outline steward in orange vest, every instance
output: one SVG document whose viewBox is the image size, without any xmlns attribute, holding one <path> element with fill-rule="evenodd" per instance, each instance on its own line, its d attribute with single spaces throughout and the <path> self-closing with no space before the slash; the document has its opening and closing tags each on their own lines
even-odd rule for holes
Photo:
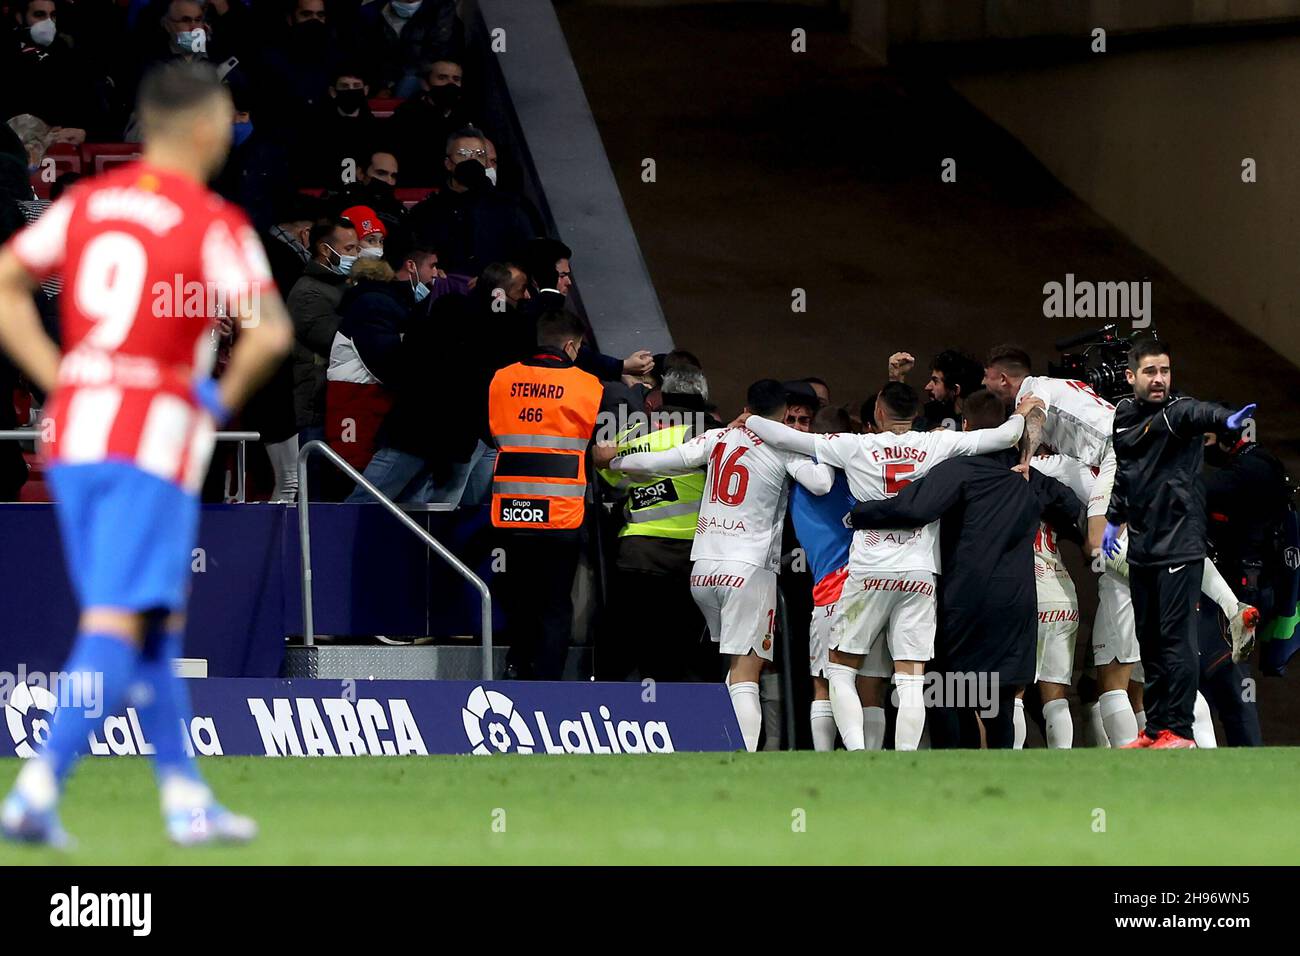
<svg viewBox="0 0 1300 956">
<path fill-rule="evenodd" d="M 537 350 L 530 358 L 497 371 L 489 388 L 489 424 L 498 452 L 493 479 L 492 522 L 499 531 L 507 565 L 491 584 L 505 612 L 508 641 L 506 678 L 560 680 L 564 676 L 573 630 L 572 588 L 580 554 L 580 530 L 584 515 L 587 449 L 594 432 L 603 391 L 599 379 L 573 365 L 583 340 L 584 328 L 575 315 L 551 311 L 538 317 Z"/>
<path fill-rule="evenodd" d="M 583 332 L 576 318 L 566 313 L 549 313 L 538 322 L 539 349 L 532 357 L 497 371 L 489 388 L 489 424 L 498 452 L 494 473 L 491 506 L 494 527 L 524 530 L 576 530 L 583 522 L 586 487 L 586 453 L 594 431 L 603 391 L 600 380 L 572 364 Z M 569 347 L 544 342 L 544 338 L 565 338 Z"/>
</svg>

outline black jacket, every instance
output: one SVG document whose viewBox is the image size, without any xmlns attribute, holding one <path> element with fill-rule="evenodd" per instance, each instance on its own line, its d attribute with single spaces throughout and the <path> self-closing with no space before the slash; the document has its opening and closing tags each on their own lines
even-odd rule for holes
<svg viewBox="0 0 1300 956">
<path fill-rule="evenodd" d="M 1204 487 L 1200 475 L 1203 463 L 1203 437 L 1206 432 L 1225 432 L 1230 409 L 1177 395 L 1163 403 L 1152 403 L 1129 396 L 1116 405 L 1113 440 L 1117 461 L 1117 475 L 1106 519 L 1113 524 L 1128 523 L 1128 562 L 1136 566 L 1163 566 L 1203 560 L 1206 553 L 1206 515 Z"/>
<path fill-rule="evenodd" d="M 1019 459 L 1014 449 L 985 455 L 953 458 L 940 463 L 893 498 L 860 503 L 853 510 L 854 529 L 919 527 L 940 519 L 941 576 L 939 582 L 939 613 L 935 658 L 936 668 L 946 672 L 986 672 L 998 674 L 1003 685 L 1026 685 L 1034 680 L 1037 633 L 1037 602 L 1033 558 L 1033 538 L 1041 520 L 1047 520 L 1065 539 L 1081 540 L 1078 525 L 1084 508 L 1072 490 L 1060 482 L 1030 468 L 1030 481 L 1010 470 Z"/>
<path fill-rule="evenodd" d="M 1215 551 L 1215 561 L 1227 580 L 1233 583 L 1242 599 L 1259 606 L 1258 596 L 1252 596 L 1237 589 L 1237 582 L 1254 578 L 1251 570 L 1257 567 L 1266 579 L 1258 585 L 1248 582 L 1247 590 L 1265 586 L 1269 581 L 1275 553 L 1275 536 L 1283 524 L 1290 494 L 1285 469 L 1274 455 L 1257 444 L 1247 443 L 1232 452 L 1222 466 L 1210 472 L 1205 481 L 1207 510 L 1209 519 L 1208 538 Z"/>
<path fill-rule="evenodd" d="M 351 340 L 359 357 L 371 374 L 390 387 L 399 379 L 399 354 L 402 334 L 406 329 L 408 319 L 415 306 L 413 293 L 409 284 L 400 280 L 388 281 L 362 279 L 344 293 L 339 309 L 342 318 L 337 331 Z"/>
<path fill-rule="evenodd" d="M 490 263 L 508 261 L 516 255 L 526 241 L 542 232 L 542 225 L 533 214 L 531 207 L 515 194 L 488 186 L 458 193 L 447 186 L 417 204 L 410 212 L 408 222 L 413 235 L 432 241 L 439 252 L 439 264 L 449 273 L 477 276 Z"/>
</svg>

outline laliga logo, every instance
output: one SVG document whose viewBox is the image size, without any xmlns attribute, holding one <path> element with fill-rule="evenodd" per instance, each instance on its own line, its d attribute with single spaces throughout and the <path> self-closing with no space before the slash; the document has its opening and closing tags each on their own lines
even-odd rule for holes
<svg viewBox="0 0 1300 956">
<path fill-rule="evenodd" d="M 49 738 L 50 722 L 57 705 L 57 698 L 50 690 L 41 686 L 31 686 L 24 683 L 15 686 L 5 707 L 5 715 L 7 726 L 15 746 L 15 755 L 21 758 L 33 758 L 45 745 Z"/>
<path fill-rule="evenodd" d="M 509 698 L 496 691 L 486 691 L 480 686 L 472 691 L 462 712 L 464 727 L 474 755 L 482 755 L 512 751 L 525 754 L 532 753 L 535 741 L 526 723 Z"/>
</svg>

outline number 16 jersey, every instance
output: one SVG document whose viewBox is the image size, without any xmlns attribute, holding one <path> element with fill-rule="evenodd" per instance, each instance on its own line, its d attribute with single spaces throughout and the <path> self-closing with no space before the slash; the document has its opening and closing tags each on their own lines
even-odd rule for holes
<svg viewBox="0 0 1300 956">
<path fill-rule="evenodd" d="M 743 426 L 711 430 L 679 446 L 684 463 L 707 467 L 707 476 L 691 556 L 693 560 L 711 559 L 742 562 L 775 572 L 779 570 L 782 535 L 791 477 L 818 494 L 825 493 L 833 484 L 834 472 L 804 456 L 774 448 Z"/>
</svg>

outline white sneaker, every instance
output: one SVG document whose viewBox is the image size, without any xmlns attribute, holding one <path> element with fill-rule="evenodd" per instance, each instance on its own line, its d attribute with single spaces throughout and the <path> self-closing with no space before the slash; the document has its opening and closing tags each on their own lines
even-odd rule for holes
<svg viewBox="0 0 1300 956">
<path fill-rule="evenodd" d="M 1245 660 L 1253 650 L 1256 640 L 1256 630 L 1260 616 L 1256 608 L 1243 602 L 1239 602 L 1236 614 L 1228 621 L 1233 662 L 1239 663 Z"/>
</svg>

